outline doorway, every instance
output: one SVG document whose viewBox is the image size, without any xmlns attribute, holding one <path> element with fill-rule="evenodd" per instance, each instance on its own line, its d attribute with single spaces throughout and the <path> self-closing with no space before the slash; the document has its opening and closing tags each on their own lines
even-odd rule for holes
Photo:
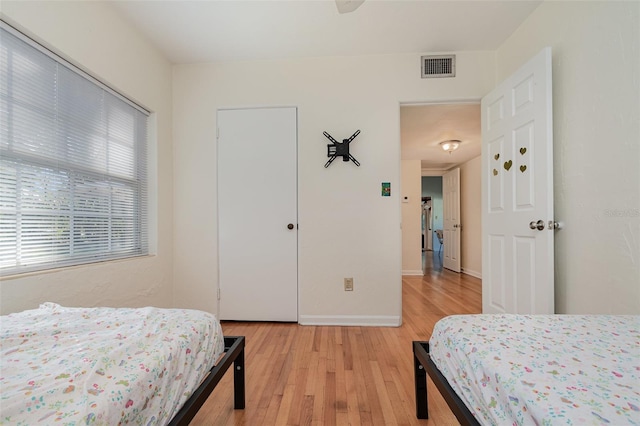
<svg viewBox="0 0 640 426">
<path fill-rule="evenodd" d="M 471 101 L 447 103 L 400 104 L 401 124 L 401 148 L 403 165 L 417 159 L 420 163 L 420 175 L 412 177 L 423 182 L 430 179 L 438 182 L 432 185 L 438 189 L 432 199 L 431 211 L 433 222 L 431 233 L 433 252 L 423 252 L 424 226 L 423 214 L 417 230 L 422 235 L 417 239 L 418 245 L 414 249 L 422 253 L 435 253 L 444 252 L 444 248 L 440 245 L 435 231 L 441 230 L 443 235 L 445 230 L 442 209 L 438 210 L 442 205 L 443 177 L 447 172 L 457 167 L 461 168 L 461 221 L 455 221 L 455 230 L 461 237 L 460 249 L 461 271 L 480 278 L 481 264 L 480 201 L 480 160 L 481 150 L 480 107 L 478 99 Z M 457 150 L 450 152 L 445 151 L 439 143 L 451 139 L 461 140 Z M 403 253 L 408 252 L 405 241 L 412 241 L 412 237 L 407 236 L 407 232 L 416 227 L 403 225 Z M 403 257 L 403 270 L 411 271 L 415 268 L 406 264 Z M 466 230 L 456 226 L 466 221 L 470 223 Z M 422 264 L 415 267 L 424 270 L 425 256 L 421 256 Z M 432 195 L 423 191 L 419 197 Z M 403 188 L 411 186 L 403 182 Z M 469 260 L 469 264 L 465 264 L 465 258 Z M 422 213 L 422 206 L 417 207 Z"/>
<path fill-rule="evenodd" d="M 428 237 L 430 244 L 426 251 L 431 251 L 438 253 L 442 251 L 442 246 L 435 231 L 442 230 L 443 224 L 443 209 L 442 186 L 442 176 L 423 176 L 421 179 L 421 193 L 423 198 L 427 198 L 429 201 L 429 210 L 430 220 L 428 232 Z"/>
<path fill-rule="evenodd" d="M 423 194 L 421 207 L 422 215 L 422 251 L 433 251 L 433 222 L 432 201 L 430 196 L 424 196 Z"/>
</svg>

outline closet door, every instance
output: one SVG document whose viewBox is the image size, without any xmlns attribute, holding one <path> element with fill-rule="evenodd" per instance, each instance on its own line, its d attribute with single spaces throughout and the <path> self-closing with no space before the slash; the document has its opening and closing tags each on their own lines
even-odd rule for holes
<svg viewBox="0 0 640 426">
<path fill-rule="evenodd" d="M 293 107 L 219 110 L 217 118 L 218 128 L 217 146 L 218 194 L 219 309 L 219 318 L 224 320 L 279 321 L 297 321 L 297 109 Z"/>
</svg>

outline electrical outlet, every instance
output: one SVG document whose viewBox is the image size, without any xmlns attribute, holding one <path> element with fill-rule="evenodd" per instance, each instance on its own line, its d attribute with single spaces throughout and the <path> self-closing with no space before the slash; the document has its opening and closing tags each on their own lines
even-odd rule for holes
<svg viewBox="0 0 640 426">
<path fill-rule="evenodd" d="M 347 291 L 353 291 L 353 278 L 344 278 L 344 290 Z"/>
</svg>

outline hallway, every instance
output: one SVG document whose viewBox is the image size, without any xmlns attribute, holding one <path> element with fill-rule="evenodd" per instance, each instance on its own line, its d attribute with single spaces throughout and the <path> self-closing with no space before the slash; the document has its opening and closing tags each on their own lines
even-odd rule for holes
<svg viewBox="0 0 640 426">
<path fill-rule="evenodd" d="M 425 275 L 436 273 L 442 273 L 443 269 L 443 255 L 441 251 L 422 251 L 422 263 L 424 274 Z"/>
</svg>

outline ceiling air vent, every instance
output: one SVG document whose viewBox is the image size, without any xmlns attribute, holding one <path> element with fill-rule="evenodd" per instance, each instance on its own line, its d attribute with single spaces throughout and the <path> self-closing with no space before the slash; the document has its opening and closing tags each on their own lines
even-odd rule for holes
<svg viewBox="0 0 640 426">
<path fill-rule="evenodd" d="M 455 77 L 455 55 L 429 55 L 429 56 L 421 56 L 422 78 L 432 78 Z"/>
</svg>

